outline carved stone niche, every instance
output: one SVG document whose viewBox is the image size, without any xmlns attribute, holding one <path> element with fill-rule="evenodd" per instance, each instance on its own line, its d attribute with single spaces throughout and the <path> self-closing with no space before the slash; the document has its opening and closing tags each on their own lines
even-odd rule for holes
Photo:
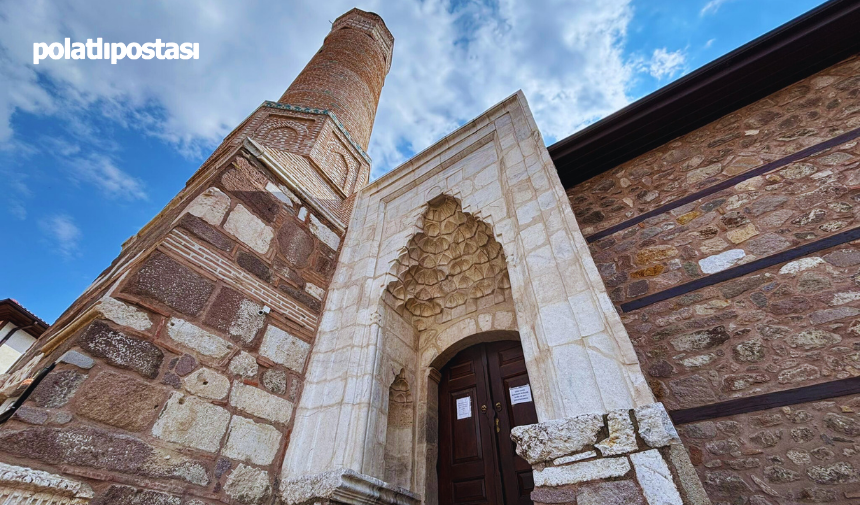
<svg viewBox="0 0 860 505">
<path fill-rule="evenodd" d="M 0 503 L 7 505 L 49 504 L 54 505 L 83 505 L 88 504 L 94 495 L 89 485 L 57 475 L 42 471 L 0 463 Z"/>
<path fill-rule="evenodd" d="M 640 505 L 711 505 L 709 500 L 669 417 L 662 404 L 654 402 L 635 409 L 621 409 L 602 414 L 586 414 L 529 425 L 514 427 L 511 436 L 517 445 L 516 452 L 533 466 L 535 489 L 532 494 L 533 501 L 544 503 L 579 502 L 595 503 L 602 502 Z"/>
<path fill-rule="evenodd" d="M 284 502 L 291 505 L 332 505 L 337 504 L 360 505 L 418 505 L 422 502 L 419 496 L 402 488 L 388 484 L 380 480 L 359 473 L 349 469 L 339 469 L 319 474 L 300 478 L 288 481 L 282 485 Z"/>
</svg>

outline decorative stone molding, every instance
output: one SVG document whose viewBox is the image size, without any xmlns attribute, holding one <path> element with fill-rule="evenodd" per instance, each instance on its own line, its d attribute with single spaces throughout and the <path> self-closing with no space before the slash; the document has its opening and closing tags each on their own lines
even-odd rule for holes
<svg viewBox="0 0 860 505">
<path fill-rule="evenodd" d="M 419 496 L 402 488 L 390 485 L 378 479 L 364 475 L 349 469 L 344 468 L 287 481 L 282 484 L 282 500 L 289 505 L 313 505 L 335 504 L 358 505 L 418 505 L 422 502 Z"/>
<path fill-rule="evenodd" d="M 662 404 L 654 403 L 631 409 L 617 409 L 604 414 L 588 414 L 513 428 L 511 436 L 517 445 L 517 453 L 533 466 L 535 487 L 534 501 L 554 503 L 556 499 L 567 501 L 584 493 L 590 495 L 605 493 L 609 496 L 622 493 L 630 503 L 646 503 L 650 505 L 710 504 L 698 477 L 692 469 L 689 458 L 667 413 Z"/>
<path fill-rule="evenodd" d="M 0 463 L 0 503 L 7 505 L 43 504 L 60 505 L 81 505 L 88 504 L 94 495 L 89 485 L 46 472 L 27 468 Z"/>
</svg>

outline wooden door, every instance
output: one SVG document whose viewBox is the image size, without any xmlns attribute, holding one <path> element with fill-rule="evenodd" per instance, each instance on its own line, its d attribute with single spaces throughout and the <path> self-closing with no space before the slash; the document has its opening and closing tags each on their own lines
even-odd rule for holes
<svg viewBox="0 0 860 505">
<path fill-rule="evenodd" d="M 506 341 L 473 346 L 459 353 L 442 370 L 439 392 L 439 492 L 440 504 L 465 505 L 506 505 L 531 504 L 530 494 L 533 485 L 530 465 L 515 454 L 515 447 L 510 438 L 510 430 L 515 426 L 537 422 L 521 347 L 519 342 Z"/>
</svg>

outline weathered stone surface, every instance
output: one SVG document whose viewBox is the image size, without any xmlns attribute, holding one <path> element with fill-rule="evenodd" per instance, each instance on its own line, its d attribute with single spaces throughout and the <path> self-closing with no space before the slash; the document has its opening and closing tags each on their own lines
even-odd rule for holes
<svg viewBox="0 0 860 505">
<path fill-rule="evenodd" d="M 674 257 L 678 255 L 678 251 L 675 247 L 668 245 L 661 245 L 641 249 L 636 253 L 635 261 L 637 264 L 644 265 L 651 263 L 665 260 Z"/>
<path fill-rule="evenodd" d="M 321 302 L 305 291 L 297 288 L 286 282 L 282 282 L 279 286 L 280 290 L 288 294 L 289 296 L 310 308 L 314 312 L 319 313 L 321 306 Z"/>
<path fill-rule="evenodd" d="M 93 359 L 82 353 L 74 350 L 70 350 L 63 354 L 63 356 L 57 361 L 60 363 L 67 363 L 83 369 L 90 369 L 94 364 Z"/>
<path fill-rule="evenodd" d="M 584 485 L 577 489 L 575 499 L 577 505 L 647 505 L 639 489 L 633 481 L 629 480 L 620 480 L 622 481 L 602 482 Z M 540 501 L 540 496 L 536 496 L 536 501 Z"/>
<path fill-rule="evenodd" d="M 214 288 L 213 283 L 160 252 L 155 251 L 146 261 L 136 274 L 127 288 L 131 293 L 152 298 L 187 315 L 197 315 L 203 308 Z"/>
<path fill-rule="evenodd" d="M 571 464 L 559 467 L 551 467 L 533 471 L 534 483 L 536 487 L 556 487 L 565 485 L 623 476 L 629 472 L 630 464 L 626 457 L 618 457 L 614 458 L 605 458 Z"/>
<path fill-rule="evenodd" d="M 315 244 L 313 237 L 301 226 L 293 221 L 289 220 L 277 231 L 277 240 L 280 254 L 284 257 L 291 266 L 302 268 L 307 266 L 310 256 L 314 250 Z"/>
<path fill-rule="evenodd" d="M 826 427 L 835 432 L 850 436 L 855 436 L 860 435 L 860 422 L 849 417 L 833 413 L 827 413 L 824 418 L 824 423 Z"/>
<path fill-rule="evenodd" d="M 78 343 L 81 348 L 92 355 L 103 359 L 112 365 L 120 368 L 132 370 L 147 378 L 156 378 L 164 357 L 163 352 L 150 342 L 137 338 L 129 336 L 122 332 L 112 328 L 102 321 L 94 321 L 78 339 Z"/>
<path fill-rule="evenodd" d="M 836 307 L 838 308 L 825 309 L 813 312 L 810 315 L 810 320 L 813 324 L 818 325 L 827 323 L 841 319 L 857 316 L 860 312 L 860 309 L 852 307 Z"/>
<path fill-rule="evenodd" d="M 511 437 L 517 445 L 516 452 L 532 465 L 578 452 L 587 446 L 595 444 L 597 440 L 597 433 L 603 426 L 602 416 L 597 414 L 584 414 L 575 417 L 548 421 L 541 423 L 516 427 L 511 430 Z"/>
<path fill-rule="evenodd" d="M 228 355 L 234 347 L 233 344 L 187 321 L 174 317 L 169 320 L 167 324 L 167 332 L 169 337 L 176 342 L 205 356 L 211 357 L 219 359 Z"/>
<path fill-rule="evenodd" d="M 860 251 L 853 249 L 843 249 L 827 254 L 823 258 L 826 262 L 839 267 L 845 267 L 854 266 L 860 264 Z"/>
<path fill-rule="evenodd" d="M 177 361 L 175 366 L 173 370 L 178 376 L 183 376 L 183 377 L 187 375 L 196 369 L 198 364 L 196 359 L 192 356 L 187 354 L 183 354 Z"/>
<path fill-rule="evenodd" d="M 630 418 L 630 414 L 628 409 L 611 410 L 607 415 L 607 426 L 609 430 L 609 436 L 595 445 L 604 457 L 629 453 L 638 449 L 633 424 Z"/>
<path fill-rule="evenodd" d="M 173 392 L 169 398 L 166 405 L 152 429 L 152 434 L 159 438 L 172 442 L 209 452 L 215 452 L 219 447 L 221 438 L 226 431 L 230 417 L 227 410 L 191 396 Z"/>
<path fill-rule="evenodd" d="M 792 347 L 802 347 L 807 350 L 821 348 L 841 342 L 842 338 L 837 334 L 828 332 L 823 330 L 814 329 L 804 331 L 798 334 L 789 336 L 786 340 L 787 344 Z"/>
<path fill-rule="evenodd" d="M 130 431 L 140 431 L 147 427 L 155 418 L 161 405 L 166 399 L 166 392 L 150 383 L 110 371 L 103 371 L 88 382 L 77 398 L 75 411 L 80 415 L 97 421 Z"/>
<path fill-rule="evenodd" d="M 199 218 L 213 226 L 219 226 L 230 205 L 230 198 L 218 188 L 214 187 L 208 188 L 199 195 L 186 207 L 185 211 L 190 214 Z"/>
<path fill-rule="evenodd" d="M 736 297 L 745 292 L 758 287 L 770 279 L 764 275 L 753 275 L 738 278 L 720 284 L 719 287 L 720 291 L 723 295 L 727 299 Z"/>
<path fill-rule="evenodd" d="M 339 248 L 340 242 L 340 237 L 325 225 L 313 214 L 311 214 L 309 225 L 311 232 L 325 244 L 333 250 L 335 251 Z"/>
<path fill-rule="evenodd" d="M 653 403 L 636 408 L 634 412 L 639 428 L 639 433 L 643 440 L 651 447 L 663 447 L 675 443 L 681 443 L 678 434 L 662 403 Z"/>
<path fill-rule="evenodd" d="M 736 345 L 733 349 L 733 355 L 738 362 L 751 363 L 761 361 L 765 356 L 765 348 L 763 342 L 759 339 L 754 339 L 748 341 L 742 342 Z"/>
<path fill-rule="evenodd" d="M 223 251 L 228 252 L 232 251 L 235 244 L 234 241 L 218 230 L 209 225 L 202 219 L 189 214 L 184 214 L 179 221 L 179 226 L 190 232 L 197 237 Z"/>
<path fill-rule="evenodd" d="M 89 505 L 180 505 L 181 497 L 177 496 L 155 491 L 135 488 L 129 486 L 119 485 L 111 485 L 104 493 L 96 497 Z"/>
<path fill-rule="evenodd" d="M 828 466 L 812 466 L 807 469 L 806 472 L 810 479 L 819 484 L 823 484 L 827 485 L 832 484 L 854 482 L 858 482 L 858 472 L 849 462 L 839 462 Z"/>
<path fill-rule="evenodd" d="M 30 399 L 36 406 L 44 408 L 56 408 L 64 406 L 70 400 L 88 376 L 73 370 L 60 370 L 54 371 L 47 375 L 31 394 Z"/>
<path fill-rule="evenodd" d="M 60 497 L 85 500 L 94 497 L 93 489 L 85 483 L 43 471 L 37 470 L 31 468 L 0 463 L 0 488 L 5 493 L 18 493 L 21 501 L 8 497 L 3 505 L 27 505 L 31 503 L 44 503 L 44 496 L 40 501 L 29 493 L 45 493 L 58 501 L 46 505 L 56 505 L 72 504 L 77 505 L 84 502 L 62 500 Z"/>
<path fill-rule="evenodd" d="M 5 452 L 19 456 L 38 460 L 53 465 L 66 464 L 133 473 L 139 469 L 152 453 L 152 448 L 140 440 L 130 436 L 122 435 L 91 427 L 51 428 L 40 427 L 21 430 L 8 430 L 0 433 L 0 446 Z"/>
<path fill-rule="evenodd" d="M 224 456 L 241 461 L 263 466 L 268 465 L 272 462 L 279 448 L 281 433 L 272 426 L 261 423 L 256 423 L 252 420 L 234 414 L 231 422 L 227 441 L 222 452 Z"/>
<path fill-rule="evenodd" d="M 265 254 L 268 250 L 274 235 L 272 228 L 267 225 L 259 218 L 253 214 L 240 204 L 237 204 L 230 213 L 223 228 L 254 250 L 261 254 Z"/>
<path fill-rule="evenodd" d="M 669 387 L 678 399 L 679 403 L 685 406 L 696 406 L 712 402 L 716 400 L 716 396 L 709 382 L 704 378 L 699 375 L 693 375 L 669 381 Z"/>
<path fill-rule="evenodd" d="M 746 482 L 739 476 L 727 471 L 715 471 L 705 472 L 704 487 L 710 491 L 709 496 L 723 497 L 748 496 L 752 490 Z"/>
<path fill-rule="evenodd" d="M 272 490 L 269 477 L 267 472 L 240 463 L 237 467 L 228 477 L 224 487 L 226 493 L 233 499 L 245 504 L 254 505 L 263 504 L 269 496 Z"/>
<path fill-rule="evenodd" d="M 287 367 L 287 368 L 301 373 L 303 371 L 305 362 L 310 349 L 310 344 L 298 338 L 291 335 L 285 331 L 270 324 L 266 331 L 259 351 L 261 355 Z"/>
<path fill-rule="evenodd" d="M 231 359 L 229 367 L 230 373 L 244 377 L 254 377 L 257 375 L 259 367 L 255 358 L 251 354 L 241 351 L 240 353 Z"/>
<path fill-rule="evenodd" d="M 224 286 L 219 292 L 206 314 L 204 321 L 207 324 L 227 333 L 245 344 L 252 342 L 256 336 L 258 331 L 263 327 L 266 317 L 262 305 L 246 298 L 236 291 Z"/>
<path fill-rule="evenodd" d="M 638 482 L 648 503 L 668 505 L 684 505 L 667 464 L 657 450 L 650 450 L 631 454 L 630 459 L 633 464 Z"/>
<path fill-rule="evenodd" d="M 825 261 L 820 257 L 814 256 L 816 257 L 807 257 L 792 261 L 781 267 L 778 273 L 781 275 L 793 275 L 803 271 L 811 269 L 825 263 Z"/>
<path fill-rule="evenodd" d="M 703 273 L 708 274 L 716 273 L 727 269 L 733 266 L 747 255 L 742 249 L 733 249 L 715 255 L 709 256 L 698 261 L 699 266 Z"/>
<path fill-rule="evenodd" d="M 48 420 L 49 416 L 48 411 L 36 408 L 25 406 L 21 406 L 15 411 L 14 418 L 28 424 L 41 425 L 45 424 Z"/>
<path fill-rule="evenodd" d="M 286 393 L 287 387 L 287 375 L 285 371 L 274 369 L 268 369 L 263 373 L 262 382 L 264 387 L 277 394 L 282 394 Z"/>
<path fill-rule="evenodd" d="M 226 397 L 230 389 L 230 382 L 228 378 L 208 368 L 201 368 L 184 378 L 183 385 L 187 391 L 197 396 L 208 399 L 217 400 L 222 400 Z"/>
<path fill-rule="evenodd" d="M 230 396 L 230 405 L 235 407 L 249 414 L 266 419 L 273 422 L 286 424 L 290 420 L 293 410 L 293 404 L 286 400 L 271 394 L 253 386 L 246 385 L 239 381 L 234 381 L 232 390 Z"/>
<path fill-rule="evenodd" d="M 782 371 L 778 375 L 778 382 L 781 384 L 795 383 L 818 378 L 821 374 L 819 368 L 809 364 L 802 364 L 800 366 Z"/>
<path fill-rule="evenodd" d="M 240 251 L 237 256 L 237 264 L 260 279 L 266 282 L 270 282 L 272 277 L 272 273 L 269 267 L 255 255 Z"/>
<path fill-rule="evenodd" d="M 125 326 L 143 332 L 147 331 L 151 328 L 152 322 L 147 312 L 113 298 L 106 296 L 99 301 L 99 310 L 104 317 L 122 326 Z"/>
<path fill-rule="evenodd" d="M 764 475 L 767 480 L 772 483 L 786 483 L 796 481 L 802 478 L 800 474 L 790 469 L 777 465 L 764 467 Z"/>
<path fill-rule="evenodd" d="M 695 351 L 713 348 L 718 346 L 728 341 L 730 337 L 726 331 L 723 325 L 674 338 L 670 342 L 676 351 L 686 352 L 687 351 Z"/>
</svg>

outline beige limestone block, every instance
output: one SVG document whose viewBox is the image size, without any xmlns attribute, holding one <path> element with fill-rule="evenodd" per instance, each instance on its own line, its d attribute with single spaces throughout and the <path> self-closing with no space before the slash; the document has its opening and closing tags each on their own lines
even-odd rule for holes
<svg viewBox="0 0 860 505">
<path fill-rule="evenodd" d="M 511 438 L 517 444 L 516 452 L 531 464 L 542 462 L 579 452 L 588 445 L 593 445 L 597 440 L 597 433 L 603 426 L 603 419 L 601 414 L 584 414 L 573 417 L 553 420 L 531 425 L 517 426 L 511 430 Z"/>
<path fill-rule="evenodd" d="M 231 374 L 247 377 L 255 377 L 258 371 L 259 367 L 255 358 L 247 352 L 242 351 L 230 361 L 229 370 Z"/>
<path fill-rule="evenodd" d="M 286 424 L 290 420 L 293 409 L 293 404 L 287 400 L 280 398 L 254 386 L 246 385 L 239 381 L 234 381 L 232 390 L 230 396 L 230 405 L 235 407 L 249 414 L 266 419 L 273 422 L 282 423 Z"/>
<path fill-rule="evenodd" d="M 331 249 L 336 251 L 340 245 L 341 240 L 339 236 L 320 221 L 315 215 L 311 214 L 309 226 L 311 232 L 324 243 L 330 247 Z"/>
<path fill-rule="evenodd" d="M 213 452 L 217 451 L 230 419 L 230 415 L 227 410 L 194 397 L 173 391 L 152 430 L 152 434 L 158 438 L 208 452 Z"/>
<path fill-rule="evenodd" d="M 603 456 L 611 456 L 623 454 L 635 451 L 638 449 L 634 427 L 628 409 L 620 409 L 611 411 L 607 415 L 607 424 L 609 431 L 609 436 L 595 445 L 600 451 Z"/>
<path fill-rule="evenodd" d="M 109 296 L 106 296 L 100 300 L 98 308 L 101 313 L 108 319 L 120 325 L 129 327 L 142 332 L 148 331 L 151 328 L 152 322 L 148 314 L 144 311 Z"/>
<path fill-rule="evenodd" d="M 665 461 L 656 449 L 647 451 L 631 454 L 630 459 L 633 463 L 637 479 L 649 504 L 674 505 L 685 505 L 673 481 L 672 474 Z"/>
<path fill-rule="evenodd" d="M 639 428 L 639 433 L 643 440 L 651 447 L 662 447 L 676 443 L 680 443 L 680 439 L 671 420 L 662 403 L 654 403 L 635 408 L 635 415 Z"/>
<path fill-rule="evenodd" d="M 196 351 L 203 355 L 215 358 L 222 358 L 228 355 L 234 347 L 233 344 L 184 320 L 173 317 L 168 321 L 167 328 L 169 337 L 176 342 Z"/>
<path fill-rule="evenodd" d="M 214 226 L 219 226 L 230 205 L 230 198 L 224 193 L 216 187 L 210 187 L 199 195 L 186 207 L 185 211 L 204 220 Z"/>
<path fill-rule="evenodd" d="M 242 503 L 250 505 L 260 505 L 264 503 L 271 493 L 272 489 L 268 473 L 262 470 L 241 463 L 229 475 L 224 486 L 225 491 L 229 497 Z"/>
<path fill-rule="evenodd" d="M 753 223 L 749 223 L 742 227 L 730 230 L 726 234 L 727 237 L 732 243 L 737 244 L 741 243 L 750 238 L 759 234 L 758 231 Z"/>
<path fill-rule="evenodd" d="M 234 415 L 231 422 L 227 441 L 222 452 L 224 456 L 241 461 L 262 466 L 271 464 L 279 448 L 282 434 L 272 426 L 261 423 L 256 423 L 250 419 Z"/>
<path fill-rule="evenodd" d="M 260 354 L 270 359 L 275 362 L 283 365 L 290 369 L 298 372 L 302 372 L 306 358 L 310 350 L 310 344 L 290 334 L 283 330 L 272 325 L 269 325 L 264 336 L 263 341 L 260 347 Z"/>
<path fill-rule="evenodd" d="M 578 483 L 623 476 L 629 472 L 630 464 L 626 457 L 604 458 L 557 467 L 549 467 L 534 472 L 534 481 L 535 487 L 555 487 Z"/>
<path fill-rule="evenodd" d="M 245 208 L 245 207 L 238 203 L 229 215 L 223 228 L 241 241 L 259 253 L 264 254 L 268 251 L 273 237 L 273 230 L 260 219 Z"/>
<path fill-rule="evenodd" d="M 197 396 L 208 399 L 217 400 L 225 399 L 230 388 L 230 383 L 228 378 L 210 369 L 204 368 L 200 368 L 183 379 L 183 385 L 187 391 Z"/>
</svg>

